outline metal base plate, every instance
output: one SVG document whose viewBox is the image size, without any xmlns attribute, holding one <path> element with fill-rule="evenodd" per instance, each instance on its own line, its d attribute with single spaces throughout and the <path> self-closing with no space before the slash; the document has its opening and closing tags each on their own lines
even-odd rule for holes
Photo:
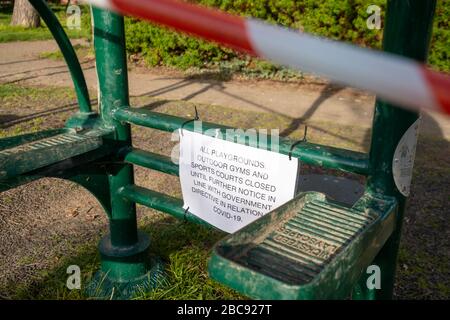
<svg viewBox="0 0 450 320">
<path fill-rule="evenodd" d="M 162 285 L 165 280 L 164 269 L 164 265 L 160 259 L 153 259 L 150 265 L 152 266 L 146 274 L 138 278 L 133 279 L 126 282 L 120 282 L 110 279 L 107 274 L 102 271 L 98 271 L 87 286 L 84 292 L 89 296 L 96 299 L 115 300 L 124 300 L 133 298 L 137 295 L 146 293 Z"/>
</svg>

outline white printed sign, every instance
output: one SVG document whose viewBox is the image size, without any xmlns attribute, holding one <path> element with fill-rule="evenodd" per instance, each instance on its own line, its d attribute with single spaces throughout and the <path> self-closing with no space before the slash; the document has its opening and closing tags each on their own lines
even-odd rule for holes
<svg viewBox="0 0 450 320">
<path fill-rule="evenodd" d="M 185 209 L 218 228 L 227 232 L 232 233 L 238 230 L 288 201 L 294 196 L 298 165 L 298 160 L 278 153 L 238 144 L 232 142 L 214 138 L 190 131 L 184 130 L 180 136 L 180 152 L 179 165 L 180 179 Z"/>
</svg>

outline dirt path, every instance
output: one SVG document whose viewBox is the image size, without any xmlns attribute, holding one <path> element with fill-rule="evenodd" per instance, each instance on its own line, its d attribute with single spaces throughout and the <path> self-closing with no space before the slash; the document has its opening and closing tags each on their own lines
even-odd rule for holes
<svg viewBox="0 0 450 320">
<path fill-rule="evenodd" d="M 322 83 L 317 84 L 283 83 L 272 81 L 217 81 L 214 74 L 190 77 L 184 77 L 181 73 L 171 72 L 163 72 L 152 69 L 131 67 L 129 74 L 130 95 L 135 96 L 145 96 L 171 100 L 182 100 L 205 104 L 226 106 L 240 110 L 247 110 L 273 113 L 290 117 L 300 122 L 306 120 L 332 121 L 341 124 L 357 124 L 364 127 L 369 128 L 372 120 L 374 97 L 368 93 L 349 88 L 339 88 Z M 55 51 L 57 47 L 55 41 L 35 41 L 31 42 L 0 43 L 0 83 L 18 83 L 38 85 L 72 86 L 71 79 L 64 62 L 47 59 L 39 59 L 39 53 Z M 438 134 L 450 139 L 450 121 L 436 114 L 431 114 L 426 116 L 422 126 L 422 133 L 434 135 Z M 95 65 L 93 61 L 81 61 L 89 87 L 95 89 L 97 85 L 95 70 Z M 77 40 L 73 43 L 82 43 L 86 46 L 86 41 Z"/>
</svg>

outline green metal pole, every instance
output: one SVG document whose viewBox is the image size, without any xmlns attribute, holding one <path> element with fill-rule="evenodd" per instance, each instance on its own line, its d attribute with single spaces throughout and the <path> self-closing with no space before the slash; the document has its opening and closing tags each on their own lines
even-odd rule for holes
<svg viewBox="0 0 450 320">
<path fill-rule="evenodd" d="M 396 197 L 398 204 L 398 213 L 395 230 L 375 259 L 372 264 L 380 266 L 381 276 L 381 289 L 368 289 L 366 282 L 369 275 L 363 274 L 352 295 L 354 299 L 392 299 L 397 257 L 405 206 L 407 198 L 398 190 L 394 181 L 392 166 L 395 150 L 405 132 L 419 117 L 418 113 L 407 111 L 377 99 L 376 103 L 373 123 L 371 147 L 369 161 L 369 172 L 367 187 L 369 192 Z M 431 36 L 433 18 L 436 2 L 435 0 L 421 1 L 397 0 L 389 0 L 387 4 L 386 21 L 384 29 L 383 47 L 385 51 L 405 56 L 420 61 L 426 61 L 429 44 Z"/>
<path fill-rule="evenodd" d="M 133 167 L 129 164 L 114 164 L 107 168 L 111 198 L 110 227 L 110 233 L 101 240 L 99 247 L 102 260 L 102 269 L 94 279 L 88 290 L 89 294 L 102 297 L 108 297 L 114 293 L 116 298 L 128 298 L 132 296 L 139 290 L 144 290 L 154 286 L 159 274 L 159 266 L 147 264 L 147 250 L 149 246 L 149 239 L 147 235 L 137 231 L 136 212 L 135 203 L 119 195 L 120 191 L 127 186 L 134 184 Z M 112 110 L 129 105 L 129 99 L 125 45 L 124 22 L 123 17 L 114 13 L 93 7 L 92 12 L 94 27 L 94 42 L 99 90 L 99 101 L 101 117 L 105 125 L 115 127 L 115 144 L 118 152 L 131 146 L 131 133 L 129 125 L 120 123 L 112 118 Z"/>
<path fill-rule="evenodd" d="M 126 61 L 123 17 L 107 11 L 93 8 L 94 32 L 94 42 L 96 57 L 96 63 L 98 78 L 100 111 L 103 122 L 107 125 L 115 128 L 116 135 L 115 139 L 118 148 L 124 148 L 131 145 L 130 125 L 113 120 L 111 116 L 112 110 L 129 104 L 127 69 Z M 114 245 L 131 245 L 137 241 L 135 204 L 122 201 L 115 196 L 112 201 L 111 226 L 111 240 Z M 120 165 L 110 172 L 110 187 L 112 195 L 116 194 L 119 188 L 133 183 L 133 171 L 131 165 Z"/>
<path fill-rule="evenodd" d="M 189 119 L 155 112 L 138 108 L 121 108 L 114 111 L 113 116 L 116 120 L 170 132 L 183 127 L 183 130 L 188 130 L 209 135 L 213 134 L 214 137 L 248 145 L 248 135 L 241 130 L 237 130 L 234 128 L 203 121 L 197 127 L 194 121 L 186 123 Z M 292 150 L 291 147 L 295 141 L 281 137 L 276 143 L 279 153 L 288 155 L 292 151 L 292 152 L 292 156 L 298 158 L 305 163 L 364 175 L 368 174 L 368 156 L 363 153 L 316 144 L 307 142 L 299 144 Z M 265 135 L 259 134 L 256 147 L 267 150 L 274 150 L 271 135 Z"/>
</svg>

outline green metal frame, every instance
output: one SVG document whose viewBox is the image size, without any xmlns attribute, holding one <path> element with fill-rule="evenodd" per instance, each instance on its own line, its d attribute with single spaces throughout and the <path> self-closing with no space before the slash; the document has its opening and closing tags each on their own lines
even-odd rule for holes
<svg viewBox="0 0 450 320">
<path fill-rule="evenodd" d="M 377 99 L 375 106 L 369 162 L 369 173 L 367 181 L 367 188 L 369 192 L 392 196 L 396 198 L 399 206 L 396 227 L 393 233 L 372 263 L 379 266 L 381 270 L 381 290 L 368 289 L 366 283 L 367 275 L 363 276 L 353 292 L 353 299 L 391 299 L 393 292 L 397 259 L 406 199 L 398 190 L 393 179 L 392 165 L 395 149 L 404 133 L 418 119 L 419 114 L 404 109 Z M 383 39 L 383 50 L 424 62 L 426 61 L 432 32 L 433 20 L 436 4 L 436 0 L 424 1 L 410 1 L 388 0 Z"/>
<path fill-rule="evenodd" d="M 94 41 L 99 88 L 100 115 L 92 113 L 88 91 L 79 62 L 67 36 L 55 16 L 43 0 L 30 0 L 50 29 L 64 56 L 73 79 L 81 112 L 68 119 L 65 129 L 1 140 L 1 150 L 65 132 L 73 133 L 82 130 L 100 130 L 102 144 L 66 158 L 54 159 L 55 163 L 43 166 L 25 167 L 19 172 L 13 172 L 7 181 L 0 181 L 0 191 L 46 176 L 59 177 L 76 182 L 83 186 L 97 198 L 107 213 L 110 223 L 109 234 L 102 239 L 99 246 L 102 260 L 101 269 L 87 288 L 89 295 L 108 298 L 115 287 L 116 298 L 128 298 L 140 290 L 149 290 L 157 285 L 162 276 L 162 267 L 160 261 L 148 259 L 148 249 L 150 241 L 147 235 L 137 230 L 136 203 L 168 213 L 175 217 L 208 226 L 206 222 L 184 211 L 181 200 L 134 185 L 133 164 L 178 176 L 178 166 L 167 157 L 132 147 L 130 124 L 138 125 L 165 131 L 172 131 L 182 127 L 186 130 L 198 130 L 194 122 L 185 123 L 188 119 L 130 107 L 129 100 L 123 16 L 98 8 L 92 8 Z M 394 197 L 398 204 L 395 229 L 372 263 L 379 265 L 382 271 L 382 290 L 368 290 L 366 284 L 367 275 L 363 275 L 353 289 L 353 299 L 387 299 L 392 297 L 397 255 L 406 198 L 396 189 L 391 170 L 394 151 L 403 134 L 418 117 L 417 113 L 407 111 L 377 99 L 375 110 L 370 155 L 312 143 L 301 143 L 293 151 L 291 155 L 309 164 L 367 176 L 366 196 L 375 198 Z M 383 42 L 384 50 L 406 56 L 425 62 L 431 33 L 432 23 L 436 1 L 411 1 L 389 0 Z M 217 129 L 214 135 L 223 138 L 228 127 L 202 121 L 202 130 Z M 288 155 L 293 141 L 281 137 L 278 152 Z M 259 139 L 257 147 L 267 149 L 271 146 L 271 136 Z M 246 144 L 246 136 L 237 133 L 232 137 L 226 137 L 237 143 Z M 31 159 L 27 157 L 20 160 L 26 163 Z"/>
</svg>

